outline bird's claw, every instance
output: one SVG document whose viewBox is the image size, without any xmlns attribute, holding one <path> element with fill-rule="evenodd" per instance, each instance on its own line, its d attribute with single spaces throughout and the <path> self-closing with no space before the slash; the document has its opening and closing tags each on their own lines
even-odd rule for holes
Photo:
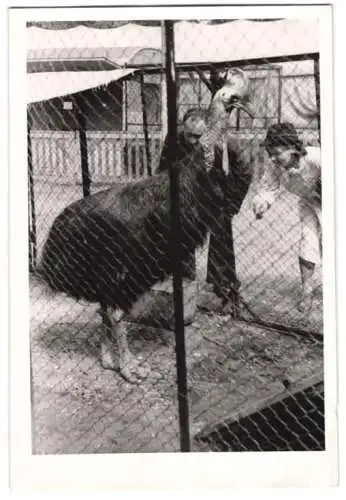
<svg viewBox="0 0 346 500">
<path fill-rule="evenodd" d="M 150 372 L 150 367 L 145 363 L 143 363 L 134 356 L 130 355 L 125 358 L 125 359 L 120 361 L 120 372 L 123 377 L 130 383 L 137 384 L 141 382 L 142 380 L 147 378 Z"/>
</svg>

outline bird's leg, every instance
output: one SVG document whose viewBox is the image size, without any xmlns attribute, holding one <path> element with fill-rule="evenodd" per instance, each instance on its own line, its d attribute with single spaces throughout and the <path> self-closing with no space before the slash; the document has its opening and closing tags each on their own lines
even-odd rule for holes
<svg viewBox="0 0 346 500">
<path fill-rule="evenodd" d="M 131 383 L 137 383 L 148 376 L 149 372 L 149 367 L 143 364 L 130 352 L 128 344 L 126 326 L 122 320 L 124 313 L 118 309 L 113 311 L 102 309 L 103 323 L 106 330 L 106 334 L 101 346 L 102 364 L 105 369 L 119 370 L 123 377 Z"/>
<path fill-rule="evenodd" d="M 130 351 L 128 346 L 126 325 L 121 320 L 115 320 L 113 323 L 112 334 L 115 335 L 118 344 L 119 354 L 120 372 L 125 379 L 132 383 L 137 383 L 148 376 L 150 371 L 149 366 L 140 362 Z"/>
<path fill-rule="evenodd" d="M 100 313 L 102 318 L 102 322 L 104 331 L 104 335 L 102 339 L 101 348 L 101 361 L 103 368 L 107 369 L 118 370 L 118 372 L 120 368 L 119 359 L 119 353 L 117 344 L 114 340 L 112 333 L 112 323 L 109 312 L 107 308 L 101 305 Z"/>
</svg>

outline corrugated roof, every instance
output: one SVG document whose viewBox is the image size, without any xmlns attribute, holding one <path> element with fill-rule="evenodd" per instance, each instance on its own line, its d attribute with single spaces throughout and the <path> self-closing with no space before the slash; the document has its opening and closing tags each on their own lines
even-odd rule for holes
<svg viewBox="0 0 346 500">
<path fill-rule="evenodd" d="M 162 54 L 160 50 L 155 48 L 131 46 L 129 47 L 103 47 L 48 48 L 32 49 L 27 50 L 27 72 L 46 71 L 74 71 L 103 70 L 115 69 L 129 65 L 153 65 L 162 63 Z"/>
<path fill-rule="evenodd" d="M 79 92 L 104 85 L 108 85 L 111 81 L 116 81 L 136 71 L 132 69 L 117 69 L 110 71 L 93 71 L 71 72 L 53 72 L 31 73 L 27 74 L 27 103 L 32 103 L 73 94 Z"/>
</svg>

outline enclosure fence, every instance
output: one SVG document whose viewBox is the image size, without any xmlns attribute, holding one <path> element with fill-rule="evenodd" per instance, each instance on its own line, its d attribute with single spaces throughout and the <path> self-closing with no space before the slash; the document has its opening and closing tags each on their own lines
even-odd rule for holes
<svg viewBox="0 0 346 500">
<path fill-rule="evenodd" d="M 302 222 L 299 198 L 280 184 L 275 202 L 260 220 L 253 215 L 253 199 L 262 189 L 264 176 L 273 165 L 262 143 L 271 124 L 292 122 L 305 148 L 320 147 L 320 126 L 318 53 L 280 55 L 258 59 L 249 51 L 242 60 L 203 61 L 203 50 L 214 43 L 226 47 L 232 37 L 232 22 L 226 31 L 215 24 L 212 38 L 197 37 L 193 27 L 175 31 L 170 68 L 164 51 L 167 30 L 153 22 L 152 27 L 134 26 L 131 47 L 127 38 L 110 47 L 90 43 L 91 32 L 83 26 L 73 48 L 53 45 L 65 41 L 69 30 L 60 29 L 40 54 L 28 52 L 28 178 L 32 380 L 33 384 L 33 453 L 97 453 L 181 451 L 183 402 L 187 449 L 195 451 L 299 451 L 324 449 L 323 324 L 321 265 L 315 267 L 311 310 L 306 314 L 296 306 L 302 288 L 298 256 Z M 211 112 L 214 94 L 227 83 L 230 68 L 241 68 L 249 82 L 248 102 L 252 116 L 239 109 L 231 113 L 224 136 L 229 149 L 229 171 L 222 180 L 233 196 L 227 203 L 207 182 L 202 195 L 197 195 L 197 181 L 178 171 L 173 160 L 176 146 L 170 145 L 168 172 L 158 172 L 165 138 L 183 137 L 183 116 L 191 107 Z M 115 289 L 125 302 L 141 294 L 134 307 L 126 309 L 123 319 L 131 351 L 136 355 L 144 372 L 150 364 L 150 375 L 134 386 L 130 369 L 106 370 L 100 365 L 106 326 L 102 301 L 113 305 Z M 176 220 L 181 236 L 175 268 L 170 259 L 173 192 L 168 190 L 172 179 L 177 183 L 179 216 Z M 259 42 L 266 46 L 278 44 L 280 30 L 265 29 Z M 198 63 L 173 61 L 182 48 L 199 53 Z M 177 283 L 181 285 L 183 307 L 181 320 L 182 336 L 177 338 Z M 57 292 L 52 292 L 42 280 L 40 267 L 44 254 L 50 267 L 46 273 Z M 193 152 L 183 162 L 182 173 L 200 167 Z M 217 287 L 229 279 L 227 305 Z M 152 49 L 154 29 L 162 36 L 162 47 Z M 181 393 L 181 358 L 187 377 Z M 80 206 L 74 216 L 66 208 L 75 202 Z M 108 40 L 124 25 L 102 35 Z M 214 135 L 210 121 L 205 134 Z M 246 40 L 239 37 L 239 53 Z"/>
</svg>

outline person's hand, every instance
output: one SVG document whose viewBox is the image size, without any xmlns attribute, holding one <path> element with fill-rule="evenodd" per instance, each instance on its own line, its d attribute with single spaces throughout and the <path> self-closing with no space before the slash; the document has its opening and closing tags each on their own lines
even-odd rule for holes
<svg viewBox="0 0 346 500">
<path fill-rule="evenodd" d="M 270 208 L 270 204 L 266 198 L 263 195 L 259 194 L 254 197 L 252 205 L 253 211 L 255 215 L 256 219 L 261 219 L 266 211 Z"/>
</svg>

